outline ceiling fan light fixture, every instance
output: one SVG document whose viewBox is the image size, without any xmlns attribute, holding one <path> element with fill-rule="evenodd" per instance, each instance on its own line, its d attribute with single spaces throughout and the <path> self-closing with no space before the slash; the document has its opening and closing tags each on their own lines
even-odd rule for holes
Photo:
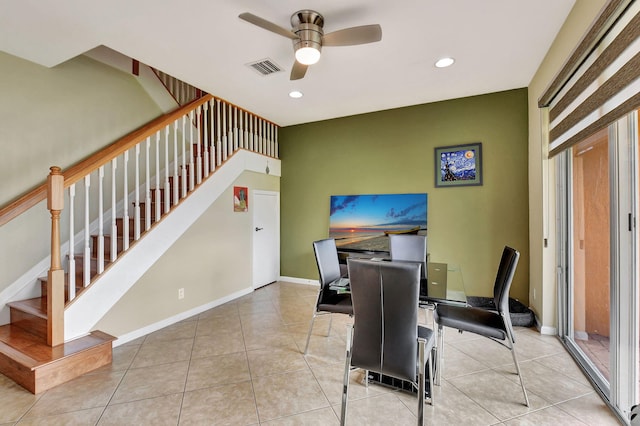
<svg viewBox="0 0 640 426">
<path fill-rule="evenodd" d="M 451 66 L 455 62 L 454 58 L 448 57 L 444 57 L 436 61 L 435 66 L 438 68 L 445 68 Z"/>
<path fill-rule="evenodd" d="M 297 49 L 295 53 L 295 57 L 297 61 L 304 65 L 312 65 L 318 62 L 320 58 L 320 51 L 314 47 L 302 47 Z"/>
</svg>

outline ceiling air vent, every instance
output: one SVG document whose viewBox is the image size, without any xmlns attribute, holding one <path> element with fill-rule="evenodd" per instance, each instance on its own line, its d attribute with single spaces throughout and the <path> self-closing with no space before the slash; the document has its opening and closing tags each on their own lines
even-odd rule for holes
<svg viewBox="0 0 640 426">
<path fill-rule="evenodd" d="M 269 59 L 265 59 L 247 64 L 251 68 L 260 74 L 265 76 L 282 71 L 284 70 L 281 67 L 271 60 Z"/>
</svg>

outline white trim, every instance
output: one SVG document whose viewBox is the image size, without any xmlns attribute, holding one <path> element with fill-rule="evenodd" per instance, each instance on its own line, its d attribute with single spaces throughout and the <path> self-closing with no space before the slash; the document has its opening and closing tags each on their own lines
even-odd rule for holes
<svg viewBox="0 0 640 426">
<path fill-rule="evenodd" d="M 551 335 L 556 336 L 558 335 L 558 331 L 557 327 L 547 326 L 543 326 L 540 322 L 538 317 L 537 315 L 533 318 L 535 318 L 535 326 L 541 335 Z"/>
<path fill-rule="evenodd" d="M 253 288 L 246 288 L 216 300 L 170 317 L 121 336 L 117 340 L 113 342 L 113 347 L 119 346 L 176 323 L 226 303 L 253 292 Z"/>
<path fill-rule="evenodd" d="M 319 286 L 319 281 L 315 280 L 300 278 L 284 276 L 280 276 L 278 281 L 291 282 L 289 283 L 301 284 L 317 286 Z"/>
</svg>

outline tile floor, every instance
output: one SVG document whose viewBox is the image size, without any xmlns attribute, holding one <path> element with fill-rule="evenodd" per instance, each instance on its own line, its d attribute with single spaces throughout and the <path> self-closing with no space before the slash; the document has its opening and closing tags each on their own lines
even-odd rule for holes
<svg viewBox="0 0 640 426">
<path fill-rule="evenodd" d="M 339 419 L 347 316 L 335 315 L 330 336 L 326 337 L 328 318 L 317 320 L 307 357 L 301 354 L 317 291 L 317 287 L 279 282 L 260 289 L 249 295 L 115 348 L 113 364 L 36 396 L 30 394 L 0 374 L 0 424 L 37 425 L 189 425 L 217 424 L 240 425 L 338 425 Z M 508 350 L 485 339 L 449 330 L 445 337 L 445 365 L 442 385 L 436 388 L 436 406 L 425 405 L 426 425 L 611 425 L 619 424 L 555 337 L 541 336 L 535 330 L 519 328 L 517 332 L 518 350 L 532 408 L 523 406 L 521 392 Z M 367 389 L 360 384 L 361 374 L 355 370 L 351 375 L 348 425 L 415 425 L 416 400 L 413 395 L 373 385 Z"/>
</svg>

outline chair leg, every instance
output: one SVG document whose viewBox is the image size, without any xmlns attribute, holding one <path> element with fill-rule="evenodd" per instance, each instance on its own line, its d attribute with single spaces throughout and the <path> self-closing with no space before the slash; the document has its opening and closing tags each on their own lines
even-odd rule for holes
<svg viewBox="0 0 640 426">
<path fill-rule="evenodd" d="M 428 371 L 430 387 L 430 405 L 434 407 L 434 399 L 435 401 L 434 395 L 435 393 L 433 375 L 434 377 L 434 367 L 433 360 L 434 362 L 434 357 L 432 356 L 435 350 L 435 347 L 433 350 L 429 352 L 428 363 L 429 363 L 429 367 Z"/>
<path fill-rule="evenodd" d="M 329 314 L 329 325 L 327 335 L 328 338 L 330 335 L 332 323 L 333 314 Z"/>
<path fill-rule="evenodd" d="M 307 353 L 308 348 L 311 334 L 312 332 L 313 327 L 315 318 L 316 318 L 317 312 L 314 312 L 314 313 L 311 320 L 307 337 L 306 342 L 305 348 L 303 353 L 304 353 L 305 356 Z"/>
<path fill-rule="evenodd" d="M 353 325 L 347 325 L 346 357 L 343 384 L 342 402 L 340 424 L 343 426 L 346 424 L 347 409 L 348 395 L 349 382 L 349 378 L 351 359 L 351 343 L 353 331 Z"/>
<path fill-rule="evenodd" d="M 424 426 L 424 409 L 425 387 L 425 344 L 424 340 L 419 342 L 418 379 L 418 391 L 417 395 L 418 403 L 418 426 Z"/>
<path fill-rule="evenodd" d="M 435 381 L 436 385 L 440 385 L 444 359 L 444 327 L 439 323 L 437 329 L 439 334 L 436 336 L 437 342 L 436 357 L 436 361 L 434 362 L 434 366 L 436 370 Z"/>
<path fill-rule="evenodd" d="M 514 343 L 508 338 L 510 345 L 510 348 L 516 369 L 520 382 L 524 397 L 526 406 L 529 407 L 530 405 L 527 393 L 525 387 L 523 378 L 516 355 Z"/>
</svg>

